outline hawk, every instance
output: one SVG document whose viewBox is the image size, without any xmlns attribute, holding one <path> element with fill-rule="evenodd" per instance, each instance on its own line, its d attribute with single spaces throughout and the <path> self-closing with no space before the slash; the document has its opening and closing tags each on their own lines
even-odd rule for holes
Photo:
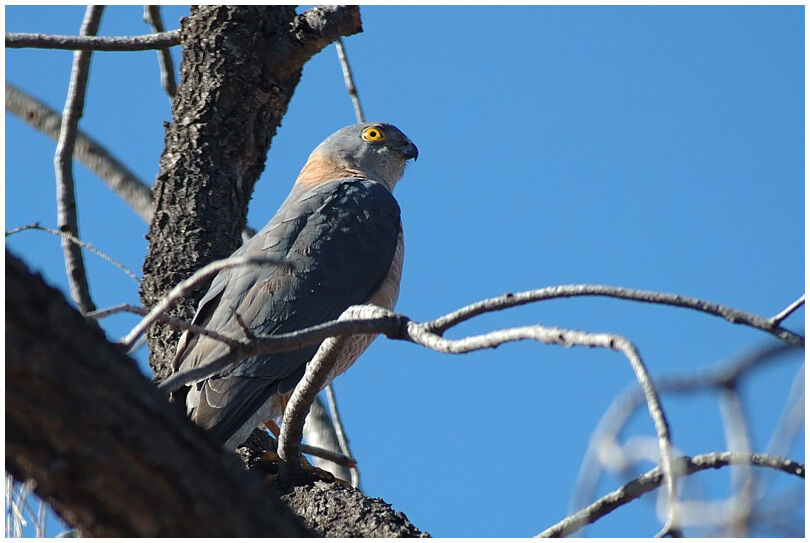
<svg viewBox="0 0 810 543">
<path fill-rule="evenodd" d="M 417 148 L 401 131 L 391 124 L 370 122 L 346 126 L 325 139 L 309 156 L 285 201 L 267 225 L 231 256 L 274 256 L 292 266 L 261 265 L 231 268 L 220 272 L 199 304 L 192 323 L 235 338 L 292 332 L 335 319 L 350 305 L 371 304 L 392 310 L 398 298 L 404 250 L 400 209 L 391 191 L 404 173 L 406 162 L 419 156 Z M 186 407 L 190 418 L 230 450 L 241 444 L 255 428 L 265 424 L 277 435 L 286 403 L 319 345 L 314 345 L 294 351 L 256 356 L 241 362 L 233 369 L 190 385 L 186 394 Z M 228 346 L 214 339 L 185 331 L 171 365 L 174 372 L 202 366 L 228 353 Z M 348 369 L 375 338 L 371 335 L 354 336 L 342 348 L 327 383 Z"/>
</svg>

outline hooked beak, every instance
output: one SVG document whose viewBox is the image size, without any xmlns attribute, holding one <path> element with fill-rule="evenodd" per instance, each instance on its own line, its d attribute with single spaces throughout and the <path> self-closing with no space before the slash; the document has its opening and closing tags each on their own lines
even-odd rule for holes
<svg viewBox="0 0 810 543">
<path fill-rule="evenodd" d="M 412 142 L 408 142 L 406 146 L 401 149 L 403 156 L 406 160 L 410 159 L 414 159 L 414 160 L 418 159 L 418 150 L 416 146 Z"/>
</svg>

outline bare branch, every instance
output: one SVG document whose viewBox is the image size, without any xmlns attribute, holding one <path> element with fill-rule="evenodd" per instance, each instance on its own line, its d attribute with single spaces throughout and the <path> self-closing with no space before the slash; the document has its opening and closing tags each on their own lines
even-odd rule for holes
<svg viewBox="0 0 810 543">
<path fill-rule="evenodd" d="M 65 49 L 83 51 L 139 51 L 155 49 L 162 49 L 180 44 L 180 30 L 171 31 L 152 34 L 132 36 L 109 36 L 99 37 L 87 35 L 74 36 L 32 33 L 16 33 L 6 32 L 5 37 L 5 48 L 28 48 Z"/>
<path fill-rule="evenodd" d="M 159 320 L 177 328 L 210 337 L 231 346 L 237 346 L 241 344 L 239 340 L 220 334 L 216 332 L 194 324 L 163 314 L 158 317 Z M 122 304 L 108 308 L 94 311 L 85 315 L 86 317 L 98 320 L 112 315 L 125 312 L 145 316 L 149 314 L 148 310 L 139 306 L 128 304 Z"/>
<path fill-rule="evenodd" d="M 352 72 L 345 50 L 342 40 L 339 36 L 335 43 L 338 56 L 341 66 L 347 91 L 352 101 L 358 123 L 364 122 L 364 116 L 362 107 L 354 80 Z"/>
<path fill-rule="evenodd" d="M 336 396 L 331 382 L 326 388 L 326 394 L 337 439 L 342 453 L 346 456 L 351 457 L 353 456 L 350 449 L 348 440 L 345 434 L 341 418 L 339 413 Z M 356 488 L 360 488 L 360 478 L 359 471 L 355 465 L 350 468 L 351 485 Z"/>
<path fill-rule="evenodd" d="M 479 301 L 425 324 L 431 331 L 441 333 L 454 326 L 475 316 L 485 313 L 549 299 L 585 296 L 595 296 L 616 298 L 656 304 L 687 308 L 721 317 L 732 323 L 750 326 L 773 335 L 785 342 L 794 345 L 804 345 L 804 337 L 779 326 L 770 319 L 722 305 L 707 301 L 676 294 L 648 291 L 601 285 L 562 285 L 515 293 L 508 293 L 502 296 Z"/>
<path fill-rule="evenodd" d="M 79 237 L 74 183 L 72 158 L 78 123 L 83 112 L 86 88 L 90 63 L 90 52 L 76 51 L 74 56 L 68 93 L 63 113 L 61 130 L 54 158 L 54 163 L 57 189 L 58 222 L 60 231 Z M 62 237 L 62 245 L 65 256 L 65 263 L 72 297 L 83 314 L 95 309 L 89 291 L 89 287 L 80 247 L 66 237 Z M 100 6 L 88 6 L 81 28 L 80 34 L 84 36 L 96 34 L 104 7 Z"/>
<path fill-rule="evenodd" d="M 18 227 L 6 232 L 4 237 L 7 237 L 28 230 L 36 230 L 45 232 L 62 237 L 67 237 L 70 241 L 87 249 L 116 266 L 134 280 L 136 284 L 140 284 L 140 281 L 136 275 L 122 264 L 88 243 L 80 240 L 76 237 L 66 232 L 62 232 L 42 226 L 37 222 L 32 224 Z"/>
<path fill-rule="evenodd" d="M 275 258 L 256 256 L 247 256 L 245 257 L 232 257 L 213 262 L 201 268 L 185 280 L 179 283 L 163 298 L 149 312 L 120 342 L 126 349 L 131 348 L 136 339 L 178 300 L 186 296 L 197 288 L 210 277 L 225 269 L 239 266 L 269 264 L 290 267 L 287 263 Z"/>
<path fill-rule="evenodd" d="M 656 467 L 578 512 L 564 519 L 541 533 L 536 537 L 563 537 L 573 533 L 585 525 L 590 524 L 621 506 L 659 487 L 663 480 L 660 467 Z M 690 457 L 677 458 L 678 471 L 686 475 L 711 468 L 715 469 L 734 464 L 745 464 L 776 469 L 803 479 L 805 475 L 804 465 L 788 459 L 770 455 L 755 453 L 721 452 L 713 452 Z"/>
<path fill-rule="evenodd" d="M 799 308 L 804 305 L 805 301 L 805 296 L 804 294 L 795 301 L 788 306 L 782 311 L 770 319 L 774 326 L 777 326 L 789 316 Z"/>
<path fill-rule="evenodd" d="M 230 352 L 222 357 L 207 364 L 170 375 L 157 386 L 165 393 L 171 393 L 183 387 L 215 375 L 249 357 L 265 354 L 290 351 L 321 342 L 330 337 L 347 336 L 354 334 L 375 334 L 384 333 L 392 339 L 404 339 L 399 336 L 404 317 L 400 315 L 390 315 L 375 318 L 331 321 L 289 333 L 266 336 L 258 336 L 256 340 L 231 348 Z"/>
<path fill-rule="evenodd" d="M 158 53 L 161 81 L 163 87 L 171 99 L 176 95 L 177 88 L 173 61 L 169 47 L 160 48 Z M 157 35 L 165 31 L 159 5 L 145 5 L 143 18 L 146 23 L 152 26 Z"/>
<path fill-rule="evenodd" d="M 619 449 L 615 444 L 618 436 L 631 417 L 643 402 L 644 398 L 637 385 L 633 384 L 617 395 L 593 432 L 572 493 L 572 509 L 578 510 L 590 501 L 600 475 L 594 467 L 602 465 L 603 450 L 613 451 Z M 777 343 L 758 350 L 701 374 L 694 375 L 663 377 L 655 380 L 659 393 L 687 393 L 708 389 L 722 390 L 731 386 L 735 386 L 738 381 L 744 378 L 753 370 L 781 359 L 783 355 L 798 352 L 801 348 L 791 345 Z"/>
<path fill-rule="evenodd" d="M 148 184 L 139 178 L 97 141 L 77 129 L 73 156 L 100 178 L 114 191 L 148 224 L 151 220 L 153 207 L 151 190 Z M 12 113 L 35 129 L 57 141 L 60 134 L 62 119 L 60 114 L 24 91 L 6 82 L 5 87 L 5 100 L 6 110 Z"/>
<path fill-rule="evenodd" d="M 283 421 L 279 435 L 278 454 L 282 461 L 279 475 L 282 480 L 289 480 L 289 476 L 299 468 L 297 457 L 303 435 L 303 426 L 310 407 L 316 395 L 323 386 L 347 338 L 343 337 L 325 339 L 311 360 L 307 364 L 306 372 L 295 388 L 284 412 Z"/>
<path fill-rule="evenodd" d="M 746 537 L 754 503 L 754 489 L 755 483 L 750 465 L 743 464 L 738 467 L 731 469 L 731 484 L 730 513 L 726 524 L 729 531 L 727 535 L 731 537 Z M 742 400 L 736 387 L 726 387 L 720 392 L 719 403 L 728 449 L 742 453 L 750 453 L 752 449 L 752 442 L 751 433 Z"/>
</svg>

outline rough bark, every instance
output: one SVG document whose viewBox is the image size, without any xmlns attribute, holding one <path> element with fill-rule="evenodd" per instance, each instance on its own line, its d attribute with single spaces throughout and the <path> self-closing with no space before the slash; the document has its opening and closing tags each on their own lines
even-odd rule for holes
<svg viewBox="0 0 810 543">
<path fill-rule="evenodd" d="M 173 120 L 166 128 L 165 145 L 154 190 L 155 206 L 149 234 L 149 250 L 145 261 L 141 297 L 144 305 L 151 306 L 174 285 L 211 261 L 226 257 L 238 247 L 253 187 L 264 167 L 267 151 L 300 77 L 303 64 L 314 54 L 339 36 L 352 34 L 362 30 L 357 6 L 314 8 L 298 16 L 290 6 L 201 6 L 192 8 L 191 15 L 181 22 L 182 47 L 181 82 L 173 106 Z M 179 332 L 164 325 L 155 325 L 149 333 L 150 363 L 157 378 L 165 377 L 179 337 Z M 173 311 L 174 316 L 189 320 L 204 289 L 183 301 Z"/>
<path fill-rule="evenodd" d="M 89 325 L 58 291 L 47 286 L 38 275 L 31 274 L 20 260 L 6 253 L 6 469 L 18 480 L 34 479 L 36 494 L 48 501 L 65 520 L 87 536 L 175 536 L 303 536 L 311 534 L 286 506 L 261 488 L 260 479 L 245 472 L 236 458 L 217 447 L 200 429 L 188 421 L 138 370 L 136 364 L 106 340 L 101 330 Z"/>
<path fill-rule="evenodd" d="M 284 486 L 276 482 L 269 489 L 302 518 L 306 524 L 322 537 L 431 537 L 414 526 L 402 512 L 395 511 L 390 505 L 379 498 L 369 498 L 348 483 L 337 481 L 329 472 L 315 473 L 304 471 L 298 475 L 295 485 Z M 261 461 L 265 451 L 273 450 L 272 440 L 265 432 L 255 432 L 238 451 L 249 470 L 273 478 L 278 472 L 278 463 Z"/>
</svg>

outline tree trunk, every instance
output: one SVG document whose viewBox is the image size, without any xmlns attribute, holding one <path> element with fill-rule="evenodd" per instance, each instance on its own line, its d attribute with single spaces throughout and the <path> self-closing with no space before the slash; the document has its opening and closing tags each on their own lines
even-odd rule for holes
<svg viewBox="0 0 810 543">
<path fill-rule="evenodd" d="M 40 276 L 31 274 L 20 260 L 6 252 L 6 469 L 18 480 L 34 479 L 36 494 L 51 503 L 59 515 L 87 536 L 121 537 L 260 536 L 305 536 L 310 534 L 290 509 L 261 489 L 260 479 L 244 471 L 236 457 L 218 447 L 140 373 L 135 363 L 107 341 L 101 330 L 89 325 L 58 291 L 47 286 Z"/>
</svg>

